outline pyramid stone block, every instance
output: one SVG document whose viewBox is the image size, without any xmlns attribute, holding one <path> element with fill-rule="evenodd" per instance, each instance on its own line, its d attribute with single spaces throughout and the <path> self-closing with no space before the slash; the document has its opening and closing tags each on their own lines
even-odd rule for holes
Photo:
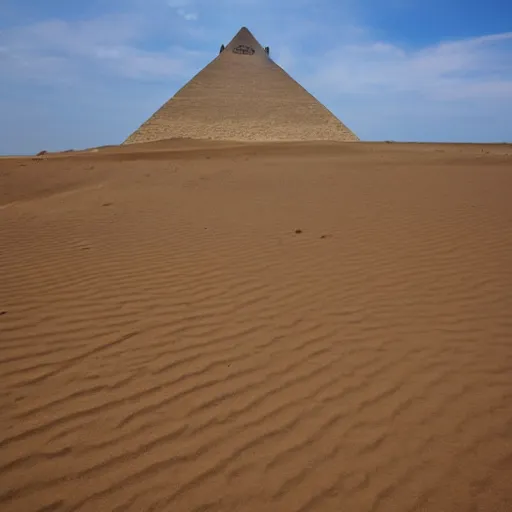
<svg viewBox="0 0 512 512">
<path fill-rule="evenodd" d="M 223 47 L 216 58 L 194 77 L 126 140 L 124 144 L 156 141 L 173 138 L 210 139 L 244 141 L 300 141 L 313 140 L 358 141 L 358 137 L 271 59 L 269 48 L 261 46 L 248 29 L 243 27 L 228 45 Z"/>
</svg>

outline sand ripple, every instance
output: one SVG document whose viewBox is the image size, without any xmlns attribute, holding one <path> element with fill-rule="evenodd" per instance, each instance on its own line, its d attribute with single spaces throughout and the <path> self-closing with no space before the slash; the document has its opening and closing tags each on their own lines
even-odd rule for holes
<svg viewBox="0 0 512 512">
<path fill-rule="evenodd" d="M 511 158 L 500 145 L 483 154 L 480 147 L 375 145 L 341 146 L 291 145 L 279 147 L 262 145 L 153 154 L 108 153 L 33 161 L 1 160 L 2 180 L 10 186 L 0 211 L 2 284 L 0 294 L 0 375 L 1 379 L 0 504 L 2 511 L 148 510 L 403 511 L 512 511 L 512 255 Z M 48 171 L 45 186 L 28 179 L 37 172 L 43 182 Z"/>
</svg>

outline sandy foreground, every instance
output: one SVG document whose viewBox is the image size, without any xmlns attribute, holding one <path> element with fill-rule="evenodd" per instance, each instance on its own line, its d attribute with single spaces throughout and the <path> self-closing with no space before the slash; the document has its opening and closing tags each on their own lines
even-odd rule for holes
<svg viewBox="0 0 512 512">
<path fill-rule="evenodd" d="M 350 511 L 476 511 L 511 512 L 512 504 L 512 146 L 397 144 L 220 144 L 185 141 L 42 157 L 0 160 L 0 399 L 0 510 L 8 511 Z"/>
</svg>

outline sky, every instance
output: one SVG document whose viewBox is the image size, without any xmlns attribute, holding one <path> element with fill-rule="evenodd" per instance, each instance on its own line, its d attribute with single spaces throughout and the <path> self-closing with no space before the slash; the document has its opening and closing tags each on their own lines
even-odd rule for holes
<svg viewBox="0 0 512 512">
<path fill-rule="evenodd" d="M 334 113 L 363 140 L 486 142 L 512 142 L 512 4 L 511 0 L 193 0 L 0 0 L 0 154 L 30 154 L 43 150 L 65 150 L 120 143 L 191 78 L 217 56 L 221 44 L 227 44 L 242 26 L 247 26 L 263 46 L 270 46 L 272 58 Z"/>
</svg>

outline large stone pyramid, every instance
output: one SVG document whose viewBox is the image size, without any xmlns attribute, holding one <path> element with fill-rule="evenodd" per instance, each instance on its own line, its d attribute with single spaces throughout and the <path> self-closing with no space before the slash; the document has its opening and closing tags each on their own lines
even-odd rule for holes
<svg viewBox="0 0 512 512">
<path fill-rule="evenodd" d="M 222 46 L 218 56 L 182 88 L 150 118 L 126 140 L 124 144 L 154 141 L 173 138 L 213 139 L 224 140 L 253 141 L 316 140 L 357 141 L 357 136 L 352 132 L 270 58 L 269 48 L 263 48 L 247 28 L 243 27 L 226 47 Z"/>
</svg>

